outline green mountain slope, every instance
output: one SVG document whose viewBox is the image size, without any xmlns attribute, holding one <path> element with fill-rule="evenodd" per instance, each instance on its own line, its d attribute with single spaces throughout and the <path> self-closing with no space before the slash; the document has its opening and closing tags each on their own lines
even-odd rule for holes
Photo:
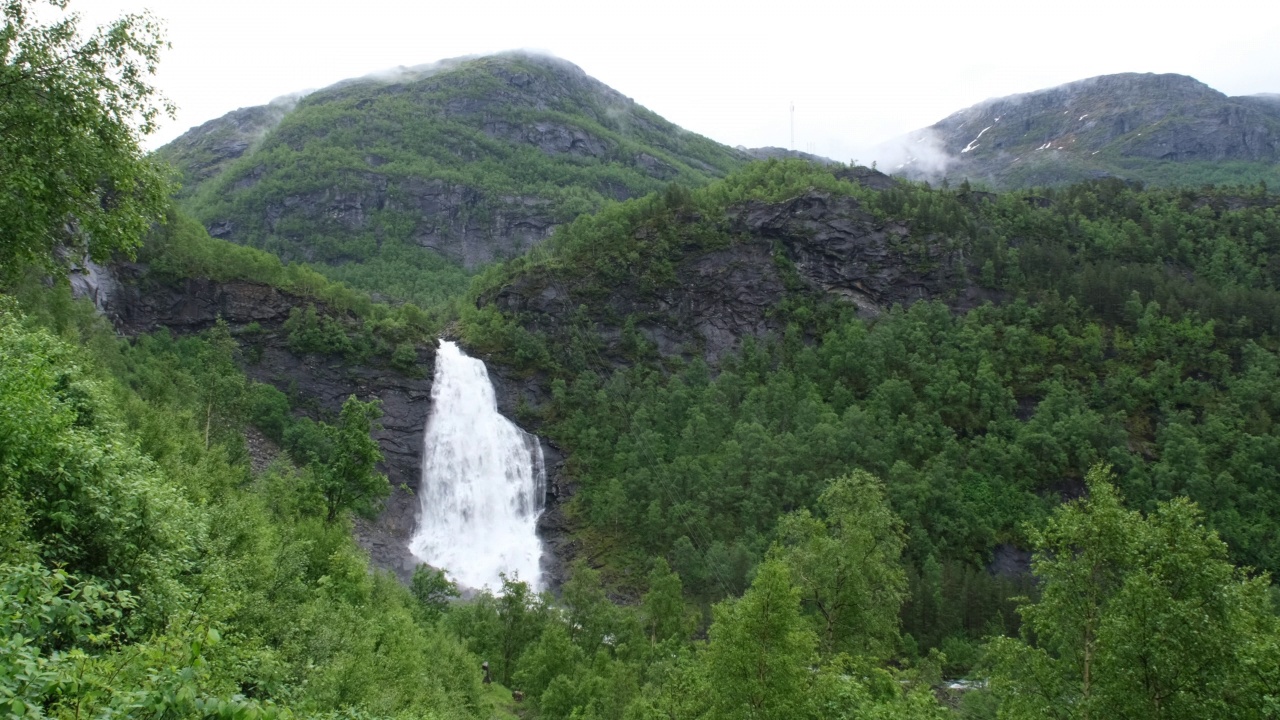
<svg viewBox="0 0 1280 720">
<path fill-rule="evenodd" d="M 934 140 L 947 157 L 946 175 L 954 180 L 970 177 L 1002 188 L 1063 183 L 1108 176 L 1172 185 L 1198 185 L 1208 183 L 1275 182 L 1280 176 L 1280 105 L 1270 96 L 1229 97 L 1188 76 L 1128 73 L 1091 78 L 1049 89 L 989 100 L 952 115 L 914 136 Z"/>
<path fill-rule="evenodd" d="M 521 252 L 544 239 L 557 225 L 616 200 L 644 195 L 675 181 L 697 187 L 747 161 L 746 155 L 676 127 L 565 62 L 533 55 L 508 54 L 476 59 L 450 61 L 380 77 L 346 81 L 304 97 L 286 114 L 282 106 L 242 110 L 196 129 L 157 152 L 175 164 L 188 183 L 181 203 L 217 237 L 268 249 L 285 259 L 313 262 L 329 275 L 366 289 L 423 302 L 434 299 L 432 287 L 421 287 L 419 277 L 440 275 L 443 289 L 458 289 L 466 277 L 448 268 L 472 268 Z"/>
</svg>

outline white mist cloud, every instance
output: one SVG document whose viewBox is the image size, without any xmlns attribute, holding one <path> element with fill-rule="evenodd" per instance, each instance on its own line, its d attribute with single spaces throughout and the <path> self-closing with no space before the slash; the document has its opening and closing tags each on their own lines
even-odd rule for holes
<svg viewBox="0 0 1280 720">
<path fill-rule="evenodd" d="M 912 177 L 931 180 L 942 177 L 949 166 L 957 159 L 945 150 L 941 136 L 928 127 L 881 143 L 872 149 L 870 156 L 880 171 L 888 173 L 901 173 Z"/>
</svg>

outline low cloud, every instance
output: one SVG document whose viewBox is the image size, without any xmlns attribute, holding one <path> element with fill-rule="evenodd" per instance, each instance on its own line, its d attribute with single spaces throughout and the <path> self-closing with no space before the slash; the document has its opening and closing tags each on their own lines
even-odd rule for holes
<svg viewBox="0 0 1280 720">
<path fill-rule="evenodd" d="M 903 135 L 880 144 L 869 151 L 870 160 L 876 163 L 877 169 L 890 174 L 903 175 L 914 179 L 931 180 L 939 179 L 945 175 L 948 167 L 956 162 L 957 158 L 946 151 L 941 136 L 929 127 Z"/>
</svg>

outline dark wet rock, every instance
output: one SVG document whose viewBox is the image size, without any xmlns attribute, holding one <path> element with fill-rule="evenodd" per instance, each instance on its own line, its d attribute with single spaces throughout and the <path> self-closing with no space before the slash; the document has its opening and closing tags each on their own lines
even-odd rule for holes
<svg viewBox="0 0 1280 720">
<path fill-rule="evenodd" d="M 68 277 L 73 297 L 77 299 L 87 299 L 92 302 L 99 313 L 106 315 L 120 289 L 119 283 L 110 266 L 102 266 L 86 258 L 77 263 L 71 264 L 68 271 Z"/>
<path fill-rule="evenodd" d="M 1032 552 L 1008 543 L 1001 543 L 994 548 L 992 560 L 987 569 L 992 574 L 998 577 L 1012 579 L 1026 578 L 1031 575 Z"/>
<path fill-rule="evenodd" d="M 544 440 L 543 445 L 548 477 L 547 504 L 537 523 L 537 531 L 544 545 L 544 549 L 541 564 L 544 584 L 555 592 L 567 581 L 569 567 L 582 553 L 581 541 L 576 539 L 575 534 L 578 528 L 567 515 L 566 508 L 577 489 L 565 469 L 563 455 Z"/>
<path fill-rule="evenodd" d="M 969 286 L 962 255 L 948 239 L 940 236 L 917 237 L 905 223 L 878 221 L 853 198 L 812 192 L 781 203 L 750 203 L 729 214 L 739 231 L 780 245 L 802 279 L 812 288 L 843 297 L 867 313 L 875 314 L 895 304 L 908 305 L 921 300 L 943 300 L 962 310 L 982 302 L 981 293 Z"/>
<path fill-rule="evenodd" d="M 762 239 L 742 242 L 730 247 L 683 259 L 675 269 L 676 282 L 670 286 L 649 291 L 633 285 L 616 286 L 607 297 L 588 297 L 570 280 L 559 280 L 533 275 L 522 275 L 488 299 L 504 312 L 526 319 L 530 328 L 556 336 L 564 331 L 567 321 L 583 305 L 597 321 L 597 331 L 615 346 L 622 338 L 620 318 L 636 317 L 635 330 L 658 348 L 659 354 L 701 357 L 715 364 L 748 337 L 762 337 L 781 330 L 782 325 L 768 313 L 783 299 L 786 290 L 768 242 Z"/>
</svg>

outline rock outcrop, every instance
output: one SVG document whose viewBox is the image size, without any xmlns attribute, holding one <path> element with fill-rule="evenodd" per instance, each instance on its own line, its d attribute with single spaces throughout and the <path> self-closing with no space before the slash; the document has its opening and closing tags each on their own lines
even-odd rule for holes
<svg viewBox="0 0 1280 720">
<path fill-rule="evenodd" d="M 751 203 L 730 214 L 739 232 L 779 245 L 808 288 L 837 295 L 855 304 L 864 313 L 874 315 L 896 304 L 908 305 L 921 300 L 942 300 L 957 309 L 968 309 L 989 298 L 969 283 L 962 254 L 953 248 L 948 238 L 937 236 L 917 237 L 905 223 L 877 220 L 852 198 L 812 192 L 781 203 Z"/>
<path fill-rule="evenodd" d="M 586 307 L 604 341 L 615 346 L 622 341 L 622 329 L 616 319 L 633 317 L 635 330 L 665 356 L 701 357 L 713 363 L 739 346 L 745 337 L 761 337 L 781 331 L 781 324 L 768 314 L 784 297 L 786 289 L 767 240 L 757 239 L 682 260 L 675 269 L 676 283 L 649 293 L 634 286 L 617 286 L 605 297 L 585 296 L 574 280 L 531 274 L 522 275 L 483 302 L 492 302 L 497 308 L 526 322 L 529 329 L 557 337 L 567 329 L 566 319 L 573 317 L 581 305 Z"/>
<path fill-rule="evenodd" d="M 648 292 L 633 284 L 612 287 L 603 297 L 580 277 L 525 272 L 480 302 L 489 303 L 533 332 L 542 333 L 557 342 L 563 340 L 568 320 L 584 307 L 595 332 L 605 344 L 603 356 L 624 364 L 624 324 L 626 320 L 663 357 L 700 358 L 715 368 L 723 357 L 739 349 L 745 338 L 779 337 L 785 325 L 775 311 L 790 293 L 834 294 L 856 305 L 862 313 L 873 316 L 896 304 L 907 305 L 920 300 L 940 300 L 962 310 L 979 304 L 989 296 L 969 282 L 963 256 L 945 237 L 919 236 L 903 223 L 878 220 L 853 198 L 812 191 L 781 203 L 750 203 L 731 209 L 725 219 L 736 241 L 728 247 L 683 255 L 674 265 L 674 281 Z M 533 407 L 542 401 L 537 377 L 516 385 L 515 392 Z M 854 180 L 875 184 L 896 182 L 870 170 L 866 176 Z M 801 287 L 788 287 L 787 268 L 792 268 Z"/>
<path fill-rule="evenodd" d="M 348 179 L 343 186 L 325 187 L 266 201 L 254 230 L 271 234 L 287 232 L 286 227 L 300 216 L 324 218 L 330 232 L 353 235 L 378 231 L 373 217 L 383 213 L 395 213 L 424 219 L 412 229 L 409 240 L 421 247 L 427 248 L 471 269 L 498 259 L 518 255 L 550 235 L 558 220 L 551 202 L 535 196 L 504 195 L 490 196 L 474 188 L 437 179 L 407 178 L 394 179 L 370 171 Z M 207 226 L 211 236 L 236 242 L 247 233 L 240 220 L 214 220 Z M 318 257 L 315 246 L 299 244 L 296 259 L 308 261 L 333 261 L 333 257 Z M 251 176 L 242 187 L 251 189 L 258 179 Z"/>
</svg>

